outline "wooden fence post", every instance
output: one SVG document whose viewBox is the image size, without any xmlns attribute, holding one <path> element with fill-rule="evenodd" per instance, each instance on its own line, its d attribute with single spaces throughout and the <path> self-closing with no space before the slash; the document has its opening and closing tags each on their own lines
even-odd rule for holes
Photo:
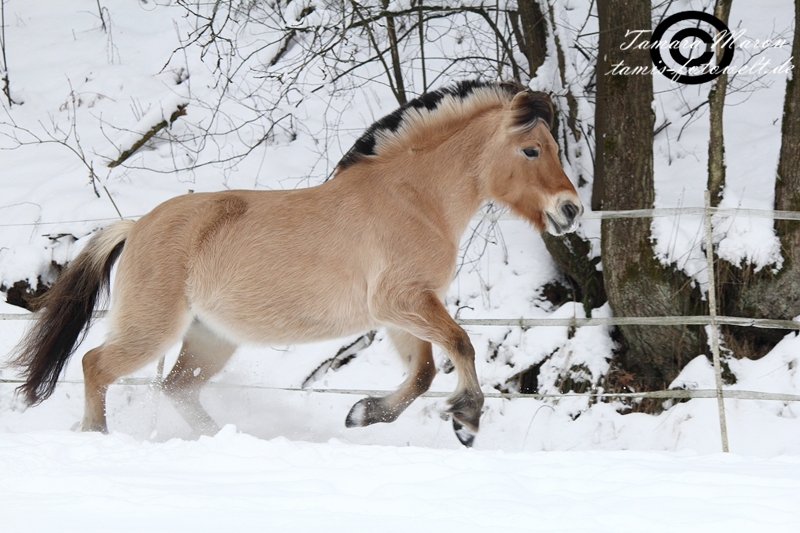
<svg viewBox="0 0 800 533">
<path fill-rule="evenodd" d="M 706 190 L 704 194 L 705 198 L 705 212 L 704 216 L 706 240 L 706 256 L 707 260 L 709 315 L 711 322 L 709 329 L 709 335 L 712 352 L 715 377 L 721 435 L 722 449 L 726 454 L 729 450 L 726 418 L 724 410 L 724 399 L 722 387 L 721 367 L 719 353 L 719 332 L 716 320 L 717 311 L 716 306 L 716 299 L 715 280 L 713 260 L 713 247 L 710 202 L 710 191 Z"/>
</svg>

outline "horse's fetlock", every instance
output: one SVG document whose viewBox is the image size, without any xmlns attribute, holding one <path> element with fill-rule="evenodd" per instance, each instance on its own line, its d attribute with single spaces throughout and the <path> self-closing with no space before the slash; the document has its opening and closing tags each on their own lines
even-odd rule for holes
<svg viewBox="0 0 800 533">
<path fill-rule="evenodd" d="M 80 430 L 83 432 L 97 432 L 105 434 L 108 434 L 107 424 L 105 420 L 92 420 L 85 417 L 80 426 Z"/>
<path fill-rule="evenodd" d="M 480 391 L 474 392 L 466 390 L 457 393 L 448 399 L 448 411 L 452 414 L 455 419 L 477 431 L 484 401 L 484 396 Z"/>
</svg>

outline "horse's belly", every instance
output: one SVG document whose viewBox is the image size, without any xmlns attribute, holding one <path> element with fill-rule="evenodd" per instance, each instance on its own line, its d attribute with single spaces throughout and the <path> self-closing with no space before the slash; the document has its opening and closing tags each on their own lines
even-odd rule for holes
<svg viewBox="0 0 800 533">
<path fill-rule="evenodd" d="M 191 263 L 187 287 L 188 302 L 196 315 L 227 336 L 242 342 L 266 344 L 292 344 L 341 337 L 375 327 L 368 308 L 368 277 L 375 259 L 353 226 L 330 216 L 322 219 L 296 208 L 288 201 L 251 208 L 242 219 L 219 230 Z"/>
<path fill-rule="evenodd" d="M 222 296 L 210 302 L 193 302 L 192 307 L 194 314 L 219 334 L 239 343 L 250 343 L 270 345 L 306 343 L 346 336 L 371 329 L 377 326 L 368 311 L 365 294 L 360 302 L 352 294 L 333 300 L 299 294 L 292 298 L 283 298 L 278 295 L 263 294 L 257 301 L 244 302 L 240 299 Z"/>
</svg>

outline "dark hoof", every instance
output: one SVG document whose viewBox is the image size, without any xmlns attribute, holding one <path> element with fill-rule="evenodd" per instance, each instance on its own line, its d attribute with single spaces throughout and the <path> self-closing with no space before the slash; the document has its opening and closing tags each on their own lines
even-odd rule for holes
<svg viewBox="0 0 800 533">
<path fill-rule="evenodd" d="M 461 423 L 454 417 L 452 421 L 455 434 L 461 443 L 466 447 L 472 447 L 477 433 Z"/>
<path fill-rule="evenodd" d="M 484 401 L 482 393 L 471 394 L 467 391 L 462 391 L 449 399 L 449 411 L 453 417 L 453 425 L 456 435 L 461 443 L 468 447 L 471 447 L 478 432 L 479 428 L 481 412 Z"/>
<path fill-rule="evenodd" d="M 365 413 L 367 409 L 366 402 L 372 398 L 366 398 L 356 403 L 351 409 L 346 418 L 345 424 L 347 428 L 356 427 L 362 427 L 370 424 L 364 422 L 366 421 Z"/>
<path fill-rule="evenodd" d="M 351 409 L 347 416 L 345 423 L 346 427 L 362 427 L 381 422 L 387 423 L 396 420 L 400 413 L 387 409 L 384 405 L 382 398 L 368 397 L 356 403 Z"/>
</svg>

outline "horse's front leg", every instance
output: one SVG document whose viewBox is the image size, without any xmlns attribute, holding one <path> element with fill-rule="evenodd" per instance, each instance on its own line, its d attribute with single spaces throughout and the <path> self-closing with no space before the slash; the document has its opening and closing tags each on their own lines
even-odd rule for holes
<svg viewBox="0 0 800 533">
<path fill-rule="evenodd" d="M 393 328 L 389 328 L 388 333 L 398 353 L 408 367 L 408 375 L 397 391 L 384 397 L 369 397 L 359 401 L 353 406 L 346 419 L 346 427 L 365 426 L 380 422 L 392 422 L 418 397 L 428 390 L 436 372 L 434 361 L 432 355 L 431 343 L 420 339 L 403 330 Z"/>
<path fill-rule="evenodd" d="M 453 417 L 453 425 L 457 438 L 466 446 L 471 446 L 479 429 L 479 422 L 484 400 L 477 377 L 474 361 L 475 352 L 468 335 L 450 316 L 442 303 L 433 291 L 427 290 L 417 292 L 406 289 L 401 291 L 381 291 L 376 293 L 371 300 L 371 308 L 377 320 L 404 330 L 418 338 L 438 345 L 443 348 L 454 364 L 458 377 L 457 388 L 448 400 L 450 411 Z"/>
</svg>

